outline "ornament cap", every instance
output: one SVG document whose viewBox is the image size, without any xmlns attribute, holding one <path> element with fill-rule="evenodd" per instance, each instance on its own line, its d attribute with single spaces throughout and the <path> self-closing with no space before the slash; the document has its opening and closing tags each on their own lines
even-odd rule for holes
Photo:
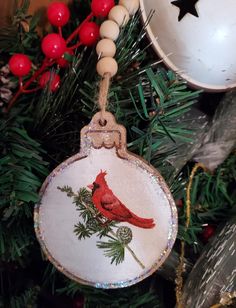
<svg viewBox="0 0 236 308">
<path fill-rule="evenodd" d="M 81 149 L 85 149 L 87 147 L 88 143 L 93 145 L 94 148 L 99 148 L 103 147 L 107 148 L 111 148 L 115 146 L 118 149 L 126 149 L 126 131 L 125 127 L 117 123 L 113 114 L 109 112 L 102 113 L 98 111 L 93 117 L 89 125 L 84 127 L 81 131 Z M 101 118 L 103 118 L 103 123 L 101 122 Z"/>
</svg>

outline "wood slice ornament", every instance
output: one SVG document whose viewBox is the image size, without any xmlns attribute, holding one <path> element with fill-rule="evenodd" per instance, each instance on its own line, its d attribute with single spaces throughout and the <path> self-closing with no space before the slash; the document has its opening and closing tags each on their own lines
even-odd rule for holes
<svg viewBox="0 0 236 308">
<path fill-rule="evenodd" d="M 101 61 L 113 59 L 106 57 L 99 60 L 97 68 L 98 72 L 102 77 L 98 102 L 101 110 L 94 115 L 90 123 L 81 130 L 81 137 L 80 152 L 59 165 L 46 179 L 40 191 L 41 202 L 36 205 L 34 214 L 36 235 L 47 258 L 59 270 L 70 278 L 80 283 L 100 288 L 119 288 L 129 286 L 142 280 L 156 271 L 169 255 L 175 240 L 177 231 L 177 212 L 174 201 L 168 187 L 158 171 L 145 161 L 127 150 L 126 137 L 126 129 L 121 125 L 117 124 L 113 115 L 106 111 L 107 96 L 111 76 L 117 72 L 114 67 L 109 70 L 107 65 L 98 65 Z"/>
</svg>

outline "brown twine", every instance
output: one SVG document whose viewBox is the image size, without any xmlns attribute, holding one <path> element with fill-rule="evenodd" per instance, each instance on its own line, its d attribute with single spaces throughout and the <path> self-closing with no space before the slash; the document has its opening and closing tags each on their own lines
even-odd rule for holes
<svg viewBox="0 0 236 308">
<path fill-rule="evenodd" d="M 176 270 L 176 298 L 177 308 L 183 308 L 182 290 L 183 288 L 183 281 L 184 261 L 185 247 L 185 243 L 182 239 L 181 244 L 181 251 L 179 260 L 179 264 Z M 196 173 L 199 168 L 203 169 L 206 173 L 207 170 L 203 164 L 199 163 L 197 163 L 192 170 L 190 175 L 186 193 L 186 216 L 185 229 L 185 233 L 188 229 L 190 224 L 191 212 L 191 190 L 193 182 L 193 179 Z"/>
<path fill-rule="evenodd" d="M 105 116 L 106 108 L 108 100 L 108 94 L 111 78 L 111 77 L 110 73 L 105 73 L 102 79 L 101 80 L 99 87 L 99 94 L 98 101 L 99 107 L 101 111 L 101 118 L 100 120 L 102 125 L 105 125 L 106 123 Z"/>
</svg>

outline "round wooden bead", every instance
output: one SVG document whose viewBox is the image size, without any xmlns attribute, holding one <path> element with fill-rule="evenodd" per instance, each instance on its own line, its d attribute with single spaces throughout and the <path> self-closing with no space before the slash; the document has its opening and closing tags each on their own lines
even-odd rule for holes
<svg viewBox="0 0 236 308">
<path fill-rule="evenodd" d="M 128 11 L 130 15 L 133 15 L 138 11 L 139 7 L 139 0 L 120 0 L 119 3 L 119 5 L 121 5 L 125 7 Z"/>
<path fill-rule="evenodd" d="M 108 17 L 108 19 L 115 21 L 119 26 L 124 26 L 128 23 L 129 19 L 129 13 L 127 9 L 124 6 L 120 5 L 115 5 L 110 11 Z"/>
<path fill-rule="evenodd" d="M 119 34 L 119 26 L 114 21 L 110 20 L 107 20 L 103 22 L 100 27 L 100 34 L 101 38 L 106 38 L 110 39 L 114 41 L 118 38 Z"/>
<path fill-rule="evenodd" d="M 97 69 L 97 73 L 102 77 L 105 75 L 103 74 L 109 73 L 111 76 L 112 77 L 116 74 L 118 69 L 118 65 L 116 61 L 111 57 L 105 57 L 101 59 L 100 59 L 97 64 L 96 69 Z"/>
<path fill-rule="evenodd" d="M 116 46 L 112 40 L 108 39 L 103 39 L 99 41 L 96 47 L 96 51 L 98 56 L 103 57 L 114 57 L 114 56 L 116 52 Z"/>
</svg>

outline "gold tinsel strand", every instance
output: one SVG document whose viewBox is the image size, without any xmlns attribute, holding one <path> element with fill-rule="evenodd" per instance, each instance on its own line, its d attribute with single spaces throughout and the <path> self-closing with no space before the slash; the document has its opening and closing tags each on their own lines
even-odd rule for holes
<svg viewBox="0 0 236 308">
<path fill-rule="evenodd" d="M 182 276 L 184 269 L 184 261 L 185 247 L 185 243 L 183 239 L 181 242 L 181 249 L 179 261 L 179 264 L 176 270 L 176 298 L 177 308 L 183 308 L 182 298 L 183 280 L 183 276 Z M 207 171 L 204 165 L 200 163 L 197 163 L 192 170 L 189 179 L 186 192 L 186 212 L 185 233 L 189 227 L 190 223 L 191 215 L 191 191 L 193 180 L 194 177 L 198 169 L 202 168 L 205 172 Z M 213 307 L 216 308 L 218 307 Z"/>
</svg>

